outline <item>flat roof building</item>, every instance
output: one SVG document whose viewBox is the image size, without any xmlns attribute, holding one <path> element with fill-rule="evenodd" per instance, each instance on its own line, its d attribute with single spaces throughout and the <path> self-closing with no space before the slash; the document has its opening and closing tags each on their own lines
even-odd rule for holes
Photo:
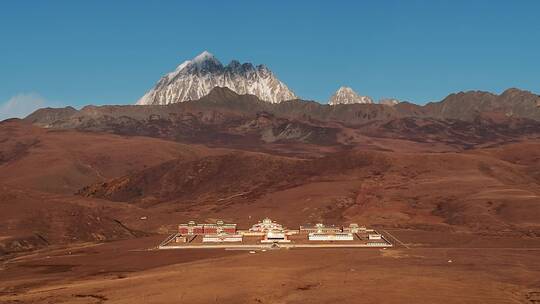
<svg viewBox="0 0 540 304">
<path fill-rule="evenodd" d="M 186 224 L 179 224 L 178 229 L 179 234 L 184 235 L 204 235 L 225 233 L 230 234 L 236 234 L 236 224 L 230 223 L 225 223 L 221 220 L 219 220 L 213 224 L 202 223 L 204 224 L 198 224 L 194 221 L 190 221 Z"/>
<path fill-rule="evenodd" d="M 212 242 L 216 243 L 227 242 L 242 242 L 242 235 L 238 234 L 214 234 L 210 235 L 204 235 L 202 241 L 204 243 Z"/>
<path fill-rule="evenodd" d="M 300 232 L 303 233 L 337 233 L 342 231 L 342 227 L 331 226 L 327 226 L 322 223 L 318 223 L 314 225 L 310 225 L 300 226 Z"/>
<path fill-rule="evenodd" d="M 313 233 L 309 233 L 308 238 L 311 241 L 353 241 L 354 239 L 353 234 L 351 233 L 345 233 L 341 232 L 335 233 L 317 233 L 311 232 Z"/>
<path fill-rule="evenodd" d="M 383 237 L 379 234 L 369 234 L 368 237 L 369 240 L 381 240 L 382 238 Z"/>
<path fill-rule="evenodd" d="M 263 240 L 262 238 L 261 243 L 287 243 L 291 242 L 287 237 L 286 233 L 282 231 L 276 230 L 270 230 L 265 234 Z"/>
</svg>

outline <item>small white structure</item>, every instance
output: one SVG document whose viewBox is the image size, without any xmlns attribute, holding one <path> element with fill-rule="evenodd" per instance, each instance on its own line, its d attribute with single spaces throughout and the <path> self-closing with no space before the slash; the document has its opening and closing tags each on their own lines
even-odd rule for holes
<svg viewBox="0 0 540 304">
<path fill-rule="evenodd" d="M 261 241 L 261 243 L 287 243 L 291 242 L 287 237 L 286 233 L 282 231 L 278 230 L 271 230 L 266 233 L 264 237 Z"/>
<path fill-rule="evenodd" d="M 368 237 L 369 240 L 381 240 L 382 238 L 383 237 L 379 234 L 369 234 Z"/>
<path fill-rule="evenodd" d="M 367 246 L 374 247 L 392 247 L 392 245 L 385 242 L 369 242 L 365 245 Z"/>
<path fill-rule="evenodd" d="M 323 233 L 309 233 L 308 238 L 311 241 L 353 241 L 354 239 L 352 233 L 329 233 L 331 234 Z"/>
<path fill-rule="evenodd" d="M 343 227 L 343 232 L 357 233 L 362 232 L 366 232 L 366 227 L 363 226 L 359 226 L 359 225 L 355 223 L 351 223 L 348 227 Z"/>
<path fill-rule="evenodd" d="M 238 234 L 219 234 L 215 235 L 204 235 L 202 242 L 206 243 L 209 242 L 221 243 L 222 242 L 242 242 L 242 235 Z"/>
<path fill-rule="evenodd" d="M 249 229 L 250 232 L 254 232 L 265 233 L 269 231 L 276 230 L 280 230 L 280 231 L 284 230 L 284 227 L 280 224 L 273 221 L 269 218 L 266 218 L 254 225 Z"/>
</svg>

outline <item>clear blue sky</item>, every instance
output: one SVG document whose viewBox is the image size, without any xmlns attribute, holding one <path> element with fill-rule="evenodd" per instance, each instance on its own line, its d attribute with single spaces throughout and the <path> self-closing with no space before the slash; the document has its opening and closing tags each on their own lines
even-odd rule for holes
<svg viewBox="0 0 540 304">
<path fill-rule="evenodd" d="M 19 1 L 0 2 L 0 105 L 16 97 L 35 96 L 43 105 L 132 104 L 163 75 L 204 50 L 208 50 L 226 64 L 232 59 L 267 64 L 298 96 L 323 102 L 341 85 L 350 86 L 361 94 L 376 98 L 391 97 L 422 103 L 443 98 L 451 92 L 476 89 L 499 92 L 510 86 L 540 92 L 540 1 L 452 0 L 440 1 L 197 1 Z"/>
</svg>

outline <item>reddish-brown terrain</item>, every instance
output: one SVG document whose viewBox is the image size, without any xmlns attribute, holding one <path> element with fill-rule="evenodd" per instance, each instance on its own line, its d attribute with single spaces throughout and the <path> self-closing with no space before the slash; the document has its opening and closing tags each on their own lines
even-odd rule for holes
<svg viewBox="0 0 540 304">
<path fill-rule="evenodd" d="M 516 108 L 517 117 L 507 115 L 510 98 L 515 100 L 526 110 L 538 96 L 510 90 L 499 96 L 469 92 L 478 103 L 470 108 L 479 113 L 457 120 L 455 106 L 464 103 L 462 94 L 445 99 L 446 106 L 432 105 L 421 107 L 401 103 L 398 108 L 379 105 L 328 108 L 303 101 L 269 107 L 246 95 L 239 97 L 219 89 L 200 104 L 192 103 L 162 107 L 90 107 L 83 109 L 41 110 L 25 119 L 0 122 L 0 303 L 468 303 L 540 303 L 540 152 L 539 125 L 534 116 Z M 321 221 L 332 224 L 355 222 L 376 228 L 395 241 L 395 249 L 307 249 L 275 250 L 253 254 L 242 251 L 208 250 L 151 251 L 180 221 L 221 219 L 236 222 L 244 229 L 266 215 L 290 227 Z"/>
</svg>

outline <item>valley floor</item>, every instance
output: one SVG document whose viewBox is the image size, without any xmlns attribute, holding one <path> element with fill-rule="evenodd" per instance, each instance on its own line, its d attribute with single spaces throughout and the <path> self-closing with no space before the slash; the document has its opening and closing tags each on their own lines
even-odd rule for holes
<svg viewBox="0 0 540 304">
<path fill-rule="evenodd" d="M 147 249 L 157 244 L 162 236 L 157 236 L 98 244 L 87 244 L 39 251 L 26 255 L 13 256 L 3 261 L 0 282 L 0 302 L 5 303 L 446 303 L 538 303 L 540 299 L 540 238 L 489 237 L 480 235 L 406 230 L 388 230 L 404 244 L 392 249 L 282 249 L 250 254 L 246 251 L 206 250 L 180 251 L 176 250 L 152 251 Z"/>
</svg>

